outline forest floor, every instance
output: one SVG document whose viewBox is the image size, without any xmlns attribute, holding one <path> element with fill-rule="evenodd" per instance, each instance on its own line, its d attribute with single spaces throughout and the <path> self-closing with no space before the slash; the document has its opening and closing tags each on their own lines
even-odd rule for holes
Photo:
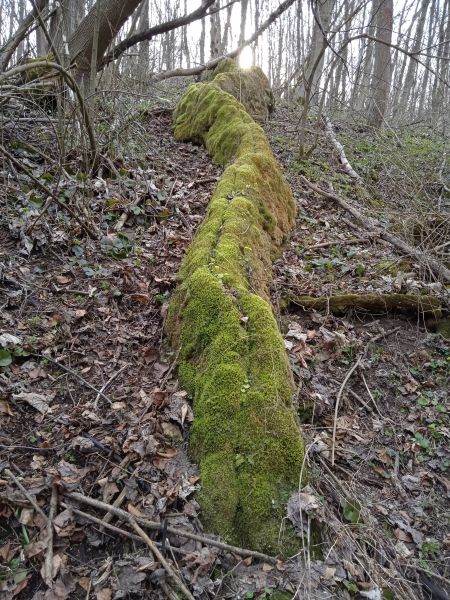
<svg viewBox="0 0 450 600">
<path fill-rule="evenodd" d="M 426 270 L 359 228 L 340 209 L 305 186 L 300 176 L 336 190 L 368 214 L 378 213 L 395 226 L 395 212 L 405 215 L 404 194 L 416 194 L 419 183 L 411 178 L 401 191 L 388 144 L 376 155 L 376 139 L 368 147 L 367 132 L 345 126 L 337 134 L 349 143 L 349 157 L 368 181 L 364 192 L 344 174 L 328 140 L 321 133 L 317 150 L 308 162 L 299 160 L 295 110 L 281 105 L 266 127 L 272 146 L 293 188 L 298 210 L 296 229 L 274 268 L 273 301 L 297 383 L 295 400 L 306 442 L 310 484 L 289 502 L 288 514 L 308 550 L 285 562 L 258 560 L 168 531 L 167 527 L 204 535 L 195 493 L 201 482 L 188 453 L 189 426 L 193 418 L 190 399 L 177 383 L 175 355 L 163 344 L 164 319 L 180 262 L 201 220 L 219 173 L 202 148 L 172 140 L 170 110 L 142 113 L 139 120 L 139 142 L 146 152 L 137 159 L 132 153 L 112 162 L 105 158 L 101 172 L 94 180 L 75 170 L 55 168 L 54 135 L 45 120 L 30 131 L 24 123 L 4 128 L 3 144 L 62 200 L 74 206 L 83 220 L 89 218 L 102 232 L 99 240 L 89 239 L 66 211 L 53 204 L 28 235 L 26 231 L 45 205 L 45 198 L 20 171 L 5 162 L 0 189 L 0 516 L 0 598 L 46 600 L 70 598 L 176 598 L 163 568 L 152 560 L 142 538 L 105 510 L 77 503 L 74 491 L 122 508 L 135 517 L 150 519 L 159 525 L 153 538 L 196 598 L 277 599 L 277 592 L 286 591 L 298 598 L 448 598 L 450 538 L 448 534 L 450 482 L 448 379 L 450 345 L 419 308 L 406 317 L 387 310 L 351 310 L 340 316 L 303 309 L 292 301 L 292 295 L 327 296 L 344 293 L 430 293 L 448 308 L 448 291 Z M 425 249 L 449 241 L 442 227 L 438 237 L 420 235 Z M 48 543 L 47 526 L 53 498 L 53 544 Z M 434 185 L 435 173 L 421 176 L 419 185 Z M 423 142 L 412 156 L 420 162 Z M 50 590 L 44 582 L 50 578 L 56 582 Z"/>
</svg>

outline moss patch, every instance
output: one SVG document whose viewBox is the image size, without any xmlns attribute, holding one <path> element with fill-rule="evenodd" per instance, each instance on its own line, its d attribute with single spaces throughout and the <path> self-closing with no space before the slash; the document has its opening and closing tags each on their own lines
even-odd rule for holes
<svg viewBox="0 0 450 600">
<path fill-rule="evenodd" d="M 216 80 L 223 72 L 210 82 L 190 86 L 175 112 L 174 131 L 178 139 L 193 140 L 205 144 L 215 162 L 226 167 L 210 202 L 207 215 L 184 260 L 178 276 L 179 284 L 169 308 L 167 331 L 174 346 L 181 347 L 179 373 L 181 383 L 194 398 L 194 419 L 191 438 L 191 450 L 201 468 L 202 490 L 199 497 L 206 525 L 227 539 L 239 544 L 271 552 L 290 552 L 299 546 L 291 531 L 280 536 L 287 497 L 298 486 L 303 457 L 303 446 L 292 405 L 292 379 L 288 359 L 268 298 L 272 260 L 295 221 L 295 206 L 291 191 L 283 179 L 264 133 L 234 96 L 224 91 Z M 247 73 L 233 68 L 245 80 Z"/>
<path fill-rule="evenodd" d="M 300 307 L 306 309 L 329 311 L 340 316 L 350 309 L 359 309 L 371 312 L 390 312 L 414 315 L 420 314 L 431 315 L 435 318 L 439 318 L 442 314 L 441 304 L 438 298 L 428 295 L 422 295 L 391 293 L 386 294 L 378 293 L 360 294 L 350 293 L 326 297 L 296 296 L 287 297 L 287 305 L 290 307 Z"/>
<path fill-rule="evenodd" d="M 258 67 L 252 67 L 248 69 L 240 69 L 234 60 L 228 58 L 220 62 L 208 78 L 224 91 L 232 95 L 241 102 L 252 118 L 261 123 L 266 121 L 275 104 L 274 97 L 268 79 L 262 70 Z"/>
</svg>

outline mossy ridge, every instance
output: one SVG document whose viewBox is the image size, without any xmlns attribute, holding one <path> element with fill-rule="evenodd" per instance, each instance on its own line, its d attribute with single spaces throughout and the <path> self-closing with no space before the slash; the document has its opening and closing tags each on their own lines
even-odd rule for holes
<svg viewBox="0 0 450 600">
<path fill-rule="evenodd" d="M 290 492 L 298 486 L 303 459 L 303 446 L 292 405 L 292 378 L 284 345 L 268 300 L 272 256 L 276 254 L 295 220 L 295 207 L 291 191 L 282 178 L 264 133 L 235 98 L 221 89 L 215 81 L 191 85 L 177 108 L 174 127 L 176 137 L 204 143 L 216 162 L 227 167 L 210 202 L 207 215 L 179 271 L 180 284 L 170 305 L 167 330 L 174 344 L 181 347 L 179 374 L 182 384 L 194 398 L 194 419 L 191 438 L 192 453 L 201 464 L 202 490 L 199 497 L 205 524 L 225 538 L 241 544 L 271 552 L 290 551 L 299 546 L 297 541 L 289 531 L 280 544 L 279 537 L 285 502 Z"/>
</svg>

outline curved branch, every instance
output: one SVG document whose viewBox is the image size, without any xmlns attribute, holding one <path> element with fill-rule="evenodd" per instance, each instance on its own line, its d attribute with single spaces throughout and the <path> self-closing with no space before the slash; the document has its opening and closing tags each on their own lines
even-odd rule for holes
<svg viewBox="0 0 450 600">
<path fill-rule="evenodd" d="M 4 71 L 6 68 L 15 50 L 26 35 L 28 30 L 33 23 L 37 15 L 44 10 L 49 0 L 39 0 L 37 6 L 33 4 L 33 8 L 25 17 L 19 26 L 18 30 L 16 32 L 0 50 L 0 71 Z"/>
<path fill-rule="evenodd" d="M 203 0 L 202 5 L 192 12 L 188 14 L 163 23 L 159 24 L 144 31 L 139 32 L 127 38 L 115 46 L 111 52 L 104 57 L 99 66 L 99 69 L 103 68 L 118 57 L 124 52 L 131 47 L 142 41 L 149 41 L 155 36 L 186 25 L 205 16 L 209 8 L 216 0 Z"/>
</svg>

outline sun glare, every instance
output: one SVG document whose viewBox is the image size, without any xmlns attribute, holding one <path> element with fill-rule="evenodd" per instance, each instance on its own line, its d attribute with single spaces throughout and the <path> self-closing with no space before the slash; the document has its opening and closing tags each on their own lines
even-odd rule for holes
<svg viewBox="0 0 450 600">
<path fill-rule="evenodd" d="M 242 68 L 248 68 L 252 66 L 253 62 L 253 57 L 251 48 L 247 46 L 242 51 L 239 57 L 239 66 Z"/>
</svg>

